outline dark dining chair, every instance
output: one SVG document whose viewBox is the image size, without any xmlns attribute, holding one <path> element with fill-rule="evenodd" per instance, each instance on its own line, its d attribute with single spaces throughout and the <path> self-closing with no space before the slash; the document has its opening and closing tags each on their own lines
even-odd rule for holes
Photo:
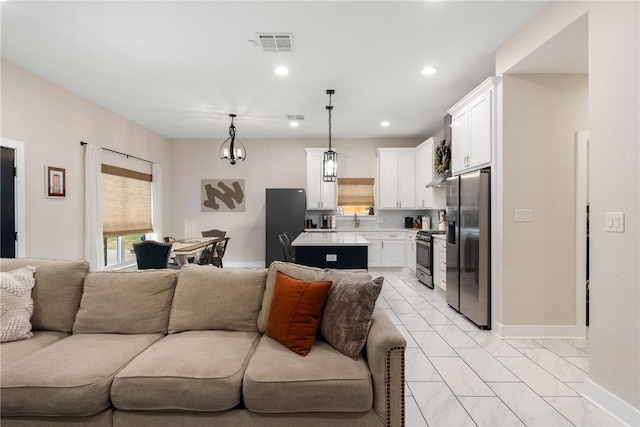
<svg viewBox="0 0 640 427">
<path fill-rule="evenodd" d="M 136 256 L 137 265 L 139 270 L 148 269 L 163 269 L 168 267 L 169 258 L 172 246 L 170 243 L 164 243 L 149 240 L 133 244 L 133 249 Z"/>
<path fill-rule="evenodd" d="M 224 238 L 226 235 L 226 231 L 224 231 L 216 229 L 211 229 L 213 230 L 202 231 L 202 237 L 217 237 Z"/>
<path fill-rule="evenodd" d="M 172 243 L 176 241 L 176 239 L 174 237 L 170 236 L 164 236 L 163 239 L 164 243 Z"/>
<path fill-rule="evenodd" d="M 203 265 L 207 265 L 211 264 L 211 260 L 212 260 L 215 248 L 217 241 L 214 241 L 206 246 L 202 251 L 197 261 L 198 264 Z"/>
<path fill-rule="evenodd" d="M 284 234 L 279 234 L 278 237 L 283 253 L 284 261 L 289 262 L 295 262 L 295 260 L 292 256 L 291 249 L 290 251 L 291 246 L 285 234 L 283 233 Z"/>
<path fill-rule="evenodd" d="M 216 243 L 210 263 L 219 268 L 223 268 L 223 264 L 222 260 L 227 248 L 230 237 L 225 237 L 224 239 Z"/>
</svg>

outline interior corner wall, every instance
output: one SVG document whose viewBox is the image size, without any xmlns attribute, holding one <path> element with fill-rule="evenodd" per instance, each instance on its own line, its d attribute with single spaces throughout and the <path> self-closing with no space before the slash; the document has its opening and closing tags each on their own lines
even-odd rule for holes
<svg viewBox="0 0 640 427">
<path fill-rule="evenodd" d="M 231 237 L 225 256 L 225 265 L 245 267 L 264 267 L 265 257 L 265 188 L 306 188 L 306 148 L 327 147 L 326 139 L 265 139 L 243 140 L 247 153 L 246 161 L 233 165 L 219 159 L 218 150 L 223 140 L 171 140 L 171 168 L 173 178 L 171 184 L 171 224 L 166 233 L 177 238 L 184 237 L 184 219 L 196 220 L 197 232 L 214 228 L 227 231 L 227 236 Z M 333 148 L 338 152 L 338 175 L 342 177 L 376 177 L 376 147 L 415 147 L 423 140 L 412 138 L 400 139 L 333 139 Z M 245 179 L 245 212 L 223 212 L 201 211 L 201 179 Z"/>
<path fill-rule="evenodd" d="M 171 181 L 169 161 L 169 140 L 125 118 L 3 59 L 1 65 L 1 115 L 0 130 L 2 137 L 25 143 L 26 169 L 25 173 L 26 185 L 25 215 L 26 229 L 26 256 L 35 258 L 84 259 L 84 158 L 85 148 L 80 145 L 81 140 L 162 164 L 165 183 L 163 214 L 163 223 L 168 224 L 170 198 L 167 183 Z M 66 168 L 66 198 L 54 199 L 45 197 L 45 165 Z M 120 166 L 139 169 L 139 161 L 122 157 Z"/>
<path fill-rule="evenodd" d="M 503 226 L 504 246 L 503 289 L 504 306 L 502 323 L 504 327 L 517 325 L 536 326 L 562 325 L 567 326 L 576 324 L 575 243 L 575 132 L 588 129 L 588 83 L 586 75 L 564 74 L 520 74 L 503 76 Z M 515 209 L 533 209 L 533 222 L 515 222 Z"/>
<path fill-rule="evenodd" d="M 496 73 L 501 75 L 560 31 L 588 13 L 589 73 L 589 128 L 590 140 L 589 167 L 590 235 L 591 258 L 590 281 L 589 375 L 585 389 L 586 395 L 621 418 L 629 425 L 640 425 L 640 257 L 640 174 L 640 127 L 638 121 L 640 114 L 640 4 L 636 1 L 551 1 L 543 10 L 499 49 L 496 56 Z M 625 233 L 609 233 L 604 230 L 605 212 L 625 212 Z M 502 302 L 506 308 L 510 302 L 506 300 Z"/>
</svg>

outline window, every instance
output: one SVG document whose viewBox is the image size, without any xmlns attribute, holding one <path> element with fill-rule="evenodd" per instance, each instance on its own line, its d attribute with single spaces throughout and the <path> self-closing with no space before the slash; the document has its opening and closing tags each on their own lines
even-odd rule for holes
<svg viewBox="0 0 640 427">
<path fill-rule="evenodd" d="M 105 262 L 105 266 L 127 265 L 135 262 L 135 255 L 133 251 L 133 243 L 146 239 L 146 233 L 153 232 L 152 221 L 152 187 L 152 175 L 104 164 L 103 163 L 101 177 L 101 190 Z"/>
<path fill-rule="evenodd" d="M 374 207 L 374 178 L 338 178 L 338 205 L 340 212 L 346 214 L 357 213 L 368 214 L 370 207 Z"/>
</svg>

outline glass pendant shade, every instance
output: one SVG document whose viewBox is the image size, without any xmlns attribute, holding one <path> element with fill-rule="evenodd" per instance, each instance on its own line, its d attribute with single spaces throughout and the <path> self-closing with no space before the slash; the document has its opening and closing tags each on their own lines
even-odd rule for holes
<svg viewBox="0 0 640 427">
<path fill-rule="evenodd" d="M 236 129 L 234 125 L 233 121 L 236 116 L 235 114 L 230 114 L 232 121 L 229 130 L 229 137 L 225 140 L 221 146 L 219 151 L 220 159 L 224 160 L 228 160 L 230 164 L 234 165 L 240 160 L 244 161 L 246 158 L 246 150 L 244 146 L 240 141 L 236 140 Z"/>
<path fill-rule="evenodd" d="M 335 182 L 337 177 L 337 152 L 332 150 L 328 150 L 330 151 L 324 152 L 323 171 L 323 181 L 328 182 Z"/>
</svg>

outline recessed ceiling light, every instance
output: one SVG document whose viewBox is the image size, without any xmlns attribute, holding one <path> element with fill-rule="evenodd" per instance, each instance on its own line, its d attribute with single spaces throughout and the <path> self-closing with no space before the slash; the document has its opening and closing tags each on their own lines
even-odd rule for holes
<svg viewBox="0 0 640 427">
<path fill-rule="evenodd" d="M 436 73 L 438 69 L 432 66 L 425 66 L 421 71 L 422 74 L 425 75 L 432 75 Z"/>
<path fill-rule="evenodd" d="M 288 75 L 289 73 L 289 69 L 283 66 L 279 66 L 274 70 L 275 74 L 282 76 Z"/>
<path fill-rule="evenodd" d="M 289 124 L 290 127 L 298 127 L 299 125 L 300 124 L 296 121 L 291 121 Z"/>
<path fill-rule="evenodd" d="M 379 124 L 381 125 L 379 126 L 386 127 L 390 126 L 390 122 L 388 121 L 383 121 Z"/>
</svg>

